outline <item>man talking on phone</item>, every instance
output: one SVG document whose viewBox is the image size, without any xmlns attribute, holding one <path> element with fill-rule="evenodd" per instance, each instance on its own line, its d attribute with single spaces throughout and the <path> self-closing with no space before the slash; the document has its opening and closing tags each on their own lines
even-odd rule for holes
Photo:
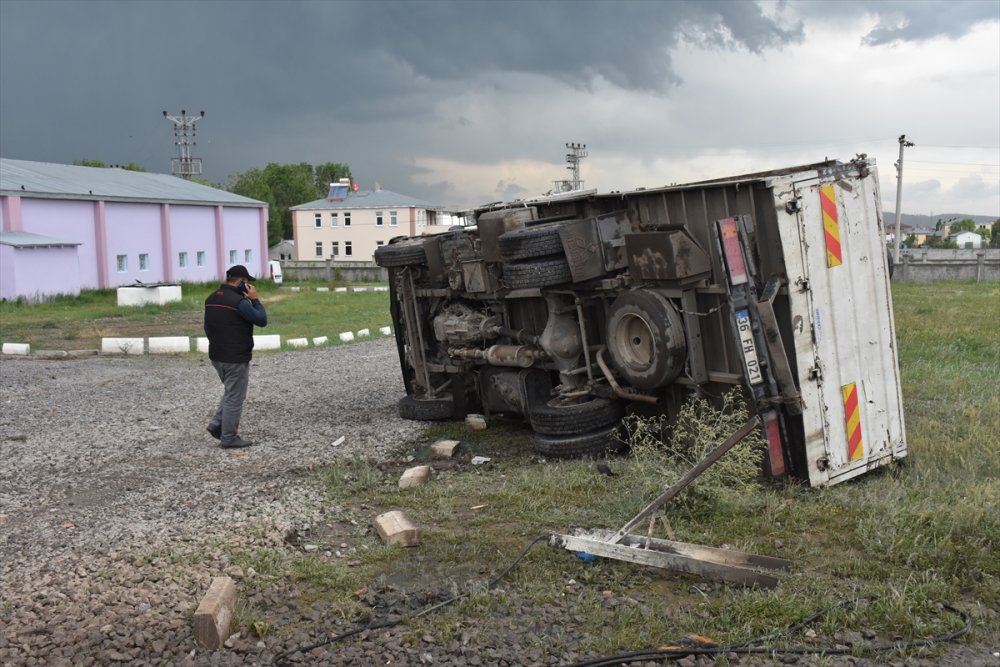
<svg viewBox="0 0 1000 667">
<path fill-rule="evenodd" d="M 204 329 L 209 342 L 209 357 L 224 386 L 224 393 L 217 410 L 207 426 L 207 431 L 221 443 L 222 448 L 231 449 L 250 447 L 253 443 L 242 439 L 238 434 L 242 408 L 246 397 L 249 379 L 249 363 L 252 357 L 254 326 L 267 326 L 267 314 L 259 299 L 253 278 L 244 265 L 234 265 L 226 272 L 226 281 L 205 300 Z"/>
</svg>

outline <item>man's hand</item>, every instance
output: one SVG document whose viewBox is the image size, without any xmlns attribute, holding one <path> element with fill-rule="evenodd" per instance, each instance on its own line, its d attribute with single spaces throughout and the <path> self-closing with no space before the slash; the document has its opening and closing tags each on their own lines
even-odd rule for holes
<svg viewBox="0 0 1000 667">
<path fill-rule="evenodd" d="M 246 297 L 251 300 L 258 300 L 259 298 L 256 287 L 251 283 L 247 283 L 246 288 Z"/>
</svg>

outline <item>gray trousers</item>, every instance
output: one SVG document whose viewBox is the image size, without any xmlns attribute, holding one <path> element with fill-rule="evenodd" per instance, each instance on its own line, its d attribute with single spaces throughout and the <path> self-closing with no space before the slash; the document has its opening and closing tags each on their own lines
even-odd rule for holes
<svg viewBox="0 0 1000 667">
<path fill-rule="evenodd" d="M 209 427 L 221 426 L 221 444 L 231 443 L 237 435 L 244 401 L 247 393 L 249 378 L 249 362 L 239 363 L 227 363 L 212 360 L 212 363 L 224 385 L 224 394 L 216 412 L 210 421 Z"/>
</svg>

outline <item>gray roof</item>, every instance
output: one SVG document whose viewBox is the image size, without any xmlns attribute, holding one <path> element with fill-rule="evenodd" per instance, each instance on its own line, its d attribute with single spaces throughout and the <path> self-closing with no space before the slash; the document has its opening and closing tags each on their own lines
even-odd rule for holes
<svg viewBox="0 0 1000 667">
<path fill-rule="evenodd" d="M 6 245 L 16 247 L 40 247 L 63 246 L 79 246 L 81 243 L 73 241 L 62 240 L 38 234 L 26 232 L 22 232 L 0 231 L 0 245 Z"/>
<path fill-rule="evenodd" d="M 325 198 L 290 207 L 290 210 L 384 209 L 413 207 L 428 209 L 438 209 L 442 207 L 429 202 L 383 189 L 348 192 L 345 198 L 341 200 L 330 200 Z"/>
<path fill-rule="evenodd" d="M 0 194 L 28 197 L 193 204 L 204 204 L 252 207 L 266 206 L 265 203 L 170 175 L 129 171 L 117 168 L 88 167 L 0 158 Z"/>
</svg>

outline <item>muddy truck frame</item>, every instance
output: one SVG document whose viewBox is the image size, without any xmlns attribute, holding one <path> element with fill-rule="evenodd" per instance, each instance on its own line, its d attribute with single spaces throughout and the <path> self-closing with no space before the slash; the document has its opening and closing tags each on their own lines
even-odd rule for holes
<svg viewBox="0 0 1000 667">
<path fill-rule="evenodd" d="M 397 404 L 402 418 L 424 420 L 463 418 L 469 413 L 516 415 L 532 426 L 536 451 L 550 457 L 598 455 L 621 446 L 616 431 L 625 412 L 674 416 L 691 394 L 717 398 L 738 385 L 760 422 L 767 445 L 765 473 L 825 487 L 907 456 L 880 192 L 874 161 L 862 155 L 848 162 L 833 161 L 676 186 L 601 194 L 590 189 L 475 209 L 475 225 L 435 235 L 397 238 L 376 250 L 375 261 L 389 272 L 391 313 L 406 394 Z"/>
</svg>

